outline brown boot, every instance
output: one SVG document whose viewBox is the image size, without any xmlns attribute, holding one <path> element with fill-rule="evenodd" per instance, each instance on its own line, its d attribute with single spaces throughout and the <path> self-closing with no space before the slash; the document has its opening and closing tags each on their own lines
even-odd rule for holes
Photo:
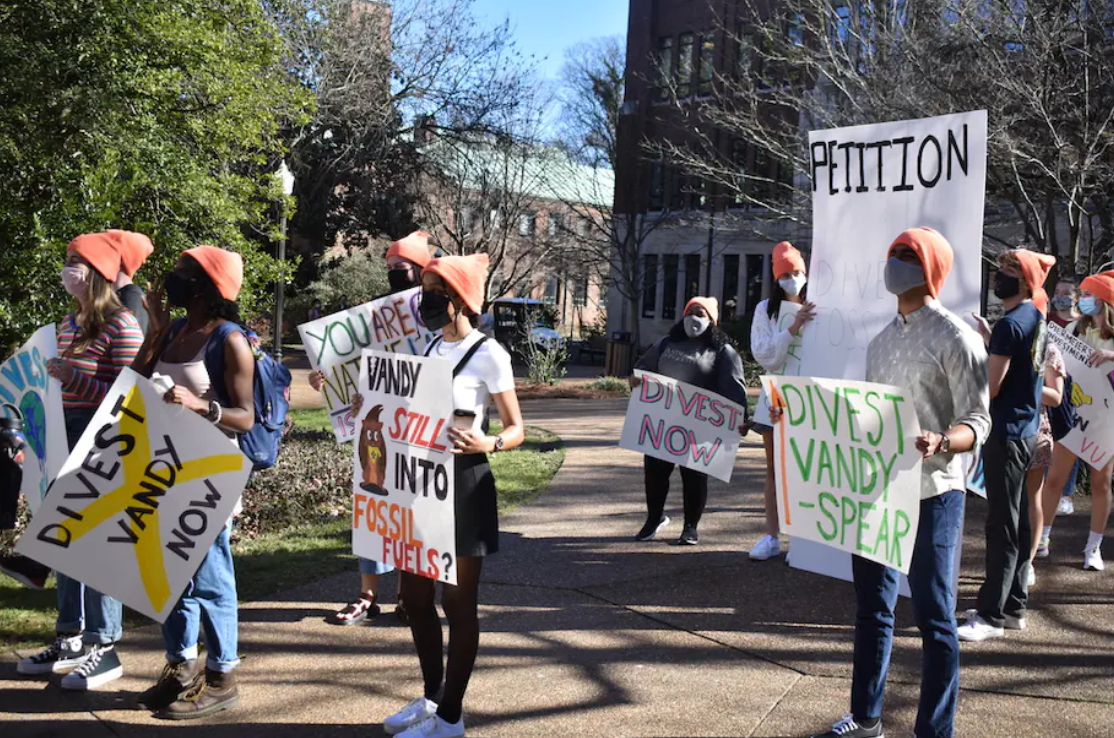
<svg viewBox="0 0 1114 738">
<path fill-rule="evenodd" d="M 166 664 L 158 681 L 155 685 L 138 696 L 137 703 L 140 708 L 155 712 L 165 709 L 178 700 L 182 694 L 198 687 L 203 679 L 202 664 L 201 659 L 190 659 L 183 662 L 172 664 Z"/>
<path fill-rule="evenodd" d="M 234 707 L 238 704 L 238 689 L 234 673 L 222 673 L 206 669 L 204 680 L 198 686 L 186 693 L 179 699 L 157 714 L 156 717 L 172 720 L 189 720 L 203 718 Z"/>
</svg>

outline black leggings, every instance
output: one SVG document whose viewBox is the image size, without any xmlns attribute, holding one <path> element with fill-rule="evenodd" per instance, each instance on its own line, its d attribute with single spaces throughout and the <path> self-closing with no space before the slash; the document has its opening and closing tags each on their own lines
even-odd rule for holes
<svg viewBox="0 0 1114 738">
<path fill-rule="evenodd" d="M 655 523 L 662 518 L 670 484 L 670 477 L 675 464 L 648 456 L 644 456 L 645 489 L 647 501 L 648 521 Z M 708 490 L 708 476 L 702 473 L 685 467 L 680 467 L 683 490 L 684 520 L 685 526 L 695 528 L 699 523 L 706 505 Z"/>
<path fill-rule="evenodd" d="M 444 665 L 442 628 L 435 601 L 435 580 L 402 571 L 402 593 L 424 680 L 425 697 L 439 703 L 438 716 L 453 724 L 461 719 L 463 699 L 474 667 L 479 645 L 478 588 L 484 557 L 462 557 L 456 559 L 458 585 L 443 585 L 442 605 L 449 623 L 449 641 L 447 670 Z"/>
</svg>

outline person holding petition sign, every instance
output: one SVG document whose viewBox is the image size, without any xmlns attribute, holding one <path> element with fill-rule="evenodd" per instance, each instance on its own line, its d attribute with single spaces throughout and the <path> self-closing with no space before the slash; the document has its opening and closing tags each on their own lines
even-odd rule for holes
<svg viewBox="0 0 1114 738">
<path fill-rule="evenodd" d="M 68 245 L 67 258 L 61 276 L 64 288 L 78 303 L 75 312 L 65 318 L 58 340 L 60 358 L 48 361 L 47 372 L 62 383 L 66 431 L 70 449 L 77 443 L 121 370 L 132 363 L 144 338 L 136 318 L 122 306 L 112 286 L 120 271 L 121 258 L 116 242 L 103 232 L 78 236 Z M 71 671 L 62 680 L 63 689 L 88 690 L 122 677 L 123 669 L 114 645 L 123 637 L 122 603 L 57 572 L 58 617 L 56 642 L 41 652 L 18 663 L 18 673 L 32 675 Z"/>
<path fill-rule="evenodd" d="M 167 390 L 163 401 L 181 406 L 205 418 L 229 436 L 229 443 L 236 446 L 236 434 L 248 432 L 255 422 L 253 387 L 255 361 L 249 342 L 239 329 L 240 317 L 236 301 L 243 282 L 243 262 L 239 254 L 205 245 L 184 252 L 173 270 L 151 294 L 148 304 L 152 327 L 134 368 L 144 376 L 169 379 L 173 386 Z M 233 670 L 238 664 L 238 602 L 230 542 L 230 521 L 215 540 L 183 594 L 163 624 L 162 631 L 167 663 L 157 683 L 137 697 L 138 706 L 155 712 L 157 717 L 176 720 L 199 718 L 236 706 L 239 694 Z M 203 630 L 208 654 L 204 669 L 199 656 L 198 640 Z M 169 307 L 185 308 L 186 319 L 170 322 Z M 212 358 L 217 356 L 223 371 L 210 373 Z M 209 344 L 217 340 L 221 345 L 214 351 Z"/>
<path fill-rule="evenodd" d="M 986 353 L 977 334 L 937 301 L 954 261 L 952 247 L 940 233 L 928 228 L 912 228 L 899 235 L 889 249 L 884 275 L 886 289 L 897 297 L 897 316 L 867 346 L 866 381 L 904 387 L 916 410 L 923 430 L 914 443 L 922 455 L 920 520 L 908 575 L 915 621 L 922 635 L 923 659 L 921 689 L 914 735 L 950 738 L 954 733 L 954 721 L 959 692 L 959 651 L 954 610 L 955 552 L 960 539 L 967 474 L 961 455 L 986 440 L 990 427 Z M 884 734 L 882 722 L 883 700 L 892 647 L 899 582 L 898 571 L 858 556 L 851 557 L 857 602 L 851 711 L 819 738 L 879 738 Z M 772 412 L 774 422 L 781 422 L 782 410 Z"/>
<path fill-rule="evenodd" d="M 429 345 L 425 355 L 450 362 L 453 367 L 452 399 L 456 425 L 448 431 L 454 454 L 455 523 L 457 585 L 445 584 L 441 603 L 450 624 L 447 668 L 443 658 L 443 635 L 435 603 L 435 580 L 402 571 L 402 591 L 425 684 L 424 694 L 384 721 L 385 732 L 405 738 L 456 738 L 465 734 L 462 705 L 477 654 L 479 642 L 478 587 L 484 557 L 499 550 L 496 486 L 486 455 L 520 446 L 525 434 L 509 354 L 476 328 L 483 305 L 488 256 L 478 255 L 435 258 L 422 271 L 421 317 L 427 328 L 442 331 L 442 336 Z M 485 434 L 483 420 L 493 404 L 498 410 L 504 428 L 498 435 Z M 353 398 L 354 414 L 358 414 L 364 399 L 358 395 Z"/>
<path fill-rule="evenodd" d="M 686 306 L 683 319 L 673 327 L 667 335 L 651 347 L 636 365 L 636 369 L 656 373 L 715 392 L 745 408 L 748 407 L 742 360 L 718 325 L 719 314 L 718 301 L 713 297 L 693 297 Z M 670 484 L 670 477 L 676 464 L 645 455 L 644 468 L 647 509 L 647 521 L 635 537 L 635 541 L 650 541 L 671 522 L 664 512 Z M 680 470 L 683 488 L 684 527 L 676 543 L 680 545 L 696 545 L 698 541 L 698 526 L 707 502 L 708 475 L 682 466 Z M 639 386 L 642 380 L 636 376 L 631 379 L 632 388 Z"/>
<path fill-rule="evenodd" d="M 415 231 L 404 238 L 392 243 L 385 254 L 391 294 L 408 290 L 421 285 L 421 270 L 428 265 L 431 259 L 427 232 Z M 377 616 L 380 611 L 377 595 L 380 577 L 394 570 L 392 566 L 358 556 L 358 562 L 361 581 L 360 594 L 334 614 L 333 622 L 340 625 L 355 625 Z M 325 388 L 326 376 L 322 371 L 313 371 L 309 377 L 310 386 L 320 393 Z M 400 595 L 394 612 L 401 621 L 406 622 L 407 616 L 404 603 Z"/>
<path fill-rule="evenodd" d="M 1061 493 L 1046 483 L 1043 488 L 1043 508 L 1045 520 L 1041 524 L 1048 522 L 1050 528 L 1054 516 L 1070 515 L 1074 513 L 1073 495 L 1077 485 L 1078 473 L 1081 462 L 1072 455 L 1074 462 Z M 1054 293 L 1051 299 L 1051 308 L 1047 320 L 1065 329 L 1081 317 L 1076 310 L 1076 300 L 1078 296 L 1078 289 L 1074 280 L 1066 277 L 1061 277 L 1054 288 Z M 1037 557 L 1048 557 L 1047 541 L 1042 538 L 1043 547 L 1038 543 Z"/>
<path fill-rule="evenodd" d="M 815 317 L 815 306 L 807 300 L 807 282 L 805 262 L 800 252 L 787 241 L 776 245 L 772 254 L 773 275 L 777 281 L 772 297 L 757 304 L 751 326 L 751 351 L 755 359 L 768 374 L 784 372 L 794 344 L 807 324 Z M 753 428 L 762 435 L 767 464 L 764 491 L 766 533 L 750 551 L 749 556 L 752 560 L 767 560 L 780 555 L 779 526 L 776 495 L 773 434 L 771 426 L 756 422 Z M 763 407 L 767 402 L 764 388 L 757 407 Z"/>
<path fill-rule="evenodd" d="M 1092 367 L 1103 366 L 1114 362 L 1114 271 L 1107 271 L 1087 277 L 1082 281 L 1078 308 L 1083 317 L 1067 326 L 1066 332 L 1083 340 L 1093 350 L 1087 362 Z M 1114 458 L 1100 470 L 1091 470 L 1092 505 L 1090 533 L 1084 552 L 1084 569 L 1098 571 L 1104 570 L 1101 547 L 1111 507 L 1111 481 L 1114 474 Z M 1073 453 L 1060 444 L 1056 444 L 1046 487 L 1051 490 L 1045 497 L 1045 516 L 1040 545 L 1044 555 L 1048 554 L 1053 518 L 1050 514 L 1051 504 L 1047 496 L 1054 496 L 1074 474 L 1073 465 L 1079 461 Z"/>
<path fill-rule="evenodd" d="M 1055 261 L 1053 257 L 1022 249 L 1004 252 L 999 258 L 999 272 L 995 275 L 994 294 L 1002 300 L 1007 314 L 992 328 L 980 317 L 978 325 L 990 352 L 989 375 L 993 428 L 983 453 L 988 510 L 986 524 L 986 577 L 979 591 L 976 610 L 968 612 L 967 622 L 958 629 L 962 641 L 978 641 L 1004 636 L 1004 629 L 1024 629 L 1028 594 L 1031 530 L 1026 491 L 1026 477 L 1037 442 L 1042 408 L 1047 337 L 1045 320 L 1049 299 L 1042 286 Z"/>
</svg>

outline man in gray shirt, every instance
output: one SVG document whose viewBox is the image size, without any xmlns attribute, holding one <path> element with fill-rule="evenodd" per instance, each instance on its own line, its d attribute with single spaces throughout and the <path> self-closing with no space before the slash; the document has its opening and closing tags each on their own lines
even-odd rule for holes
<svg viewBox="0 0 1114 738">
<path fill-rule="evenodd" d="M 944 237 L 930 228 L 913 228 L 902 233 L 891 245 L 885 271 L 886 289 L 897 297 L 897 317 L 868 344 L 867 381 L 900 386 L 912 400 L 923 430 L 915 442 L 923 457 L 920 520 L 909 572 L 914 617 L 923 637 L 922 683 L 915 736 L 952 738 L 959 685 L 959 646 L 955 616 L 955 550 L 961 536 L 967 471 L 959 454 L 984 443 L 990 429 L 987 354 L 979 335 L 936 301 L 953 263 L 953 251 Z M 820 738 L 877 738 L 883 735 L 881 713 L 892 644 L 899 576 L 897 571 L 856 556 L 852 558 L 857 604 L 851 713 Z"/>
</svg>

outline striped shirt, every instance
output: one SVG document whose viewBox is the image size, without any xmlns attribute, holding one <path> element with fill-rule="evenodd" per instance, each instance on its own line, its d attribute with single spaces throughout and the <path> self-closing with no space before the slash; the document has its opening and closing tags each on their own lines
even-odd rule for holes
<svg viewBox="0 0 1114 738">
<path fill-rule="evenodd" d="M 121 370 L 131 365 L 143 343 L 143 336 L 137 320 L 130 312 L 124 310 L 111 317 L 100 334 L 81 354 L 74 353 L 72 347 L 81 339 L 81 332 L 72 315 L 66 318 L 58 339 L 59 357 L 72 365 L 75 371 L 73 378 L 63 388 L 64 406 L 68 409 L 96 409 L 108 392 Z"/>
</svg>

